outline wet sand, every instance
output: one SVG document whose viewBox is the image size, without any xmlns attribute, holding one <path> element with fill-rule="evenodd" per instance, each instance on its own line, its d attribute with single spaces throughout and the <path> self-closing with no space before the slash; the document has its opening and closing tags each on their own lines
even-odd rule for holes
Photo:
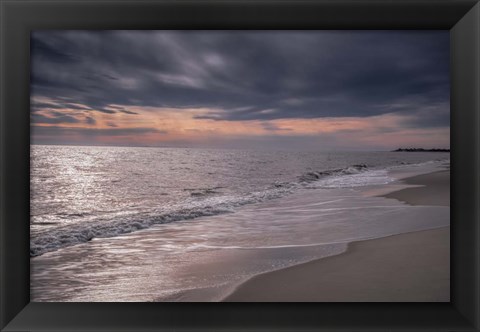
<svg viewBox="0 0 480 332">
<path fill-rule="evenodd" d="M 436 229 L 421 231 L 350 243 L 347 251 L 339 255 L 316 260 L 284 269 L 255 276 L 237 287 L 231 294 L 225 297 L 223 301 L 242 302 L 280 302 L 284 301 L 291 302 L 448 302 L 450 298 L 450 246 L 449 241 L 450 235 L 449 226 Z M 449 206 L 449 171 L 441 171 L 404 179 L 403 183 L 418 186 L 400 190 L 382 196 L 397 199 L 412 205 Z"/>
<path fill-rule="evenodd" d="M 411 177 L 401 181 L 409 185 L 418 185 L 418 187 L 408 188 L 383 195 L 383 197 L 396 199 L 411 205 L 450 206 L 450 171 L 439 171 L 433 173 Z"/>
</svg>

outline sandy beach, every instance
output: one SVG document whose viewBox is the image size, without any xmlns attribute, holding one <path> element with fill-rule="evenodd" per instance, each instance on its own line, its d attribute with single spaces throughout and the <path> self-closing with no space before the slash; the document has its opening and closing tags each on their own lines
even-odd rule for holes
<svg viewBox="0 0 480 332">
<path fill-rule="evenodd" d="M 224 301 L 241 302 L 259 301 L 268 302 L 306 302 L 310 301 L 321 302 L 448 302 L 450 297 L 449 226 L 436 229 L 421 231 L 350 243 L 347 251 L 339 255 L 325 258 L 283 269 L 255 276 L 236 288 Z M 397 199 L 411 205 L 449 206 L 449 171 L 441 171 L 400 180 L 404 183 L 418 186 L 404 189 L 384 195 L 384 197 Z"/>
<path fill-rule="evenodd" d="M 419 187 L 407 188 L 383 195 L 381 196 L 388 198 L 393 198 L 404 202 L 411 205 L 422 205 L 445 206 L 450 206 L 450 171 L 440 171 L 432 173 L 416 176 L 404 179 L 401 181 L 409 185 L 416 185 Z"/>
</svg>

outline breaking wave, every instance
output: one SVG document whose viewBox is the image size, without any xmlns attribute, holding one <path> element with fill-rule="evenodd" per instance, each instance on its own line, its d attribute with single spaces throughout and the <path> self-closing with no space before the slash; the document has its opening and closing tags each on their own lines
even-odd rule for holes
<svg viewBox="0 0 480 332">
<path fill-rule="evenodd" d="M 130 216 L 119 216 L 110 220 L 103 219 L 83 224 L 70 225 L 55 229 L 50 229 L 44 233 L 38 234 L 31 238 L 30 245 L 30 256 L 33 257 L 62 248 L 90 241 L 94 238 L 101 238 L 112 237 L 148 228 L 154 225 L 167 223 L 184 220 L 188 220 L 200 217 L 210 216 L 234 212 L 234 208 L 244 205 L 261 202 L 267 200 L 281 197 L 290 192 L 293 186 L 281 185 L 272 185 L 272 187 L 264 191 L 256 192 L 244 196 L 224 195 L 226 196 L 208 197 L 208 196 L 201 200 L 185 203 L 188 207 L 178 205 L 170 206 L 165 209 L 161 209 L 147 213 L 140 213 Z"/>
<path fill-rule="evenodd" d="M 342 175 L 357 174 L 366 171 L 368 168 L 368 166 L 364 164 L 358 164 L 343 168 L 336 169 L 313 172 L 308 172 L 304 174 L 299 177 L 300 182 L 312 182 L 330 176 L 337 176 Z"/>
<path fill-rule="evenodd" d="M 191 199 L 184 203 L 161 208 L 146 212 L 140 212 L 129 215 L 120 215 L 100 218 L 84 223 L 71 224 L 53 229 L 49 229 L 32 235 L 30 243 L 30 257 L 37 256 L 66 247 L 87 242 L 95 238 L 104 238 L 117 236 L 148 228 L 154 225 L 162 224 L 234 212 L 236 208 L 247 204 L 251 204 L 282 197 L 300 188 L 344 188 L 387 183 L 394 180 L 388 176 L 388 169 L 370 169 L 366 164 L 356 164 L 343 168 L 308 172 L 299 176 L 296 182 L 278 182 L 263 190 L 243 195 L 226 195 L 216 191 L 220 187 L 212 188 L 206 188 L 202 190 L 186 189 L 191 195 Z"/>
</svg>

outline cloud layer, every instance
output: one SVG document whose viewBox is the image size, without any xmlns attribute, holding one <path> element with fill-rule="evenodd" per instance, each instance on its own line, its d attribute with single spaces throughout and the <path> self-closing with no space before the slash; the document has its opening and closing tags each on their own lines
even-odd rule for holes
<svg viewBox="0 0 480 332">
<path fill-rule="evenodd" d="M 279 128 L 272 121 L 290 119 L 313 119 L 367 117 L 394 114 L 405 117 L 401 124 L 406 128 L 449 128 L 449 37 L 447 31 L 317 31 L 295 32 L 273 31 L 265 32 L 163 31 L 38 31 L 32 34 L 32 123 L 40 125 L 56 125 L 99 126 L 100 116 L 109 116 L 110 127 L 120 126 L 114 120 L 114 114 L 133 120 L 142 116 L 142 108 L 175 109 L 179 112 L 194 109 L 206 110 L 192 116 L 196 120 L 237 122 L 246 121 L 261 121 L 265 130 L 272 133 L 288 133 L 288 129 Z M 170 131 L 164 128 L 150 128 L 159 131 Z"/>
</svg>

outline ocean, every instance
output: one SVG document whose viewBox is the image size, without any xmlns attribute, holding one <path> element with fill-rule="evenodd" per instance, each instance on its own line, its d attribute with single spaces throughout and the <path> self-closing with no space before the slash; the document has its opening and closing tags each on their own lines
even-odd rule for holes
<svg viewBox="0 0 480 332">
<path fill-rule="evenodd" d="M 347 242 L 449 225 L 448 207 L 413 207 L 395 200 L 367 195 L 367 191 L 386 186 L 395 181 L 395 174 L 418 174 L 443 169 L 449 165 L 449 153 L 409 152 L 348 152 L 280 151 L 172 148 L 31 145 L 31 228 L 30 248 L 32 271 L 32 301 L 135 301 L 182 300 L 183 291 L 194 289 L 214 289 L 212 300 L 220 299 L 232 285 L 253 275 L 344 251 Z"/>
</svg>

